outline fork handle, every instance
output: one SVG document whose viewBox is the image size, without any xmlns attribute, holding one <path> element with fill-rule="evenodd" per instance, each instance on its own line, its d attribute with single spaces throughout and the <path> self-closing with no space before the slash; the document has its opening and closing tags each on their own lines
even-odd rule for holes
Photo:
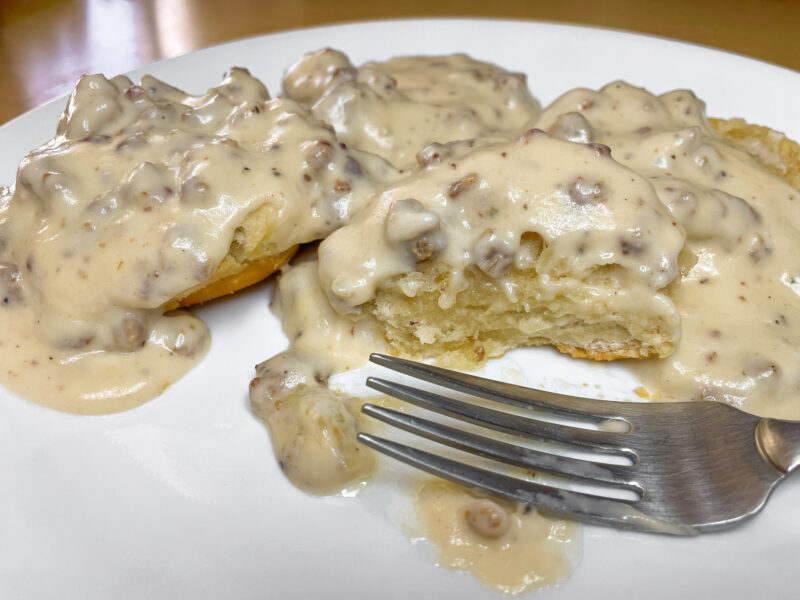
<svg viewBox="0 0 800 600">
<path fill-rule="evenodd" d="M 756 426 L 756 438 L 759 450 L 765 458 L 777 468 L 787 474 L 800 465 L 800 422 L 764 418 Z"/>
</svg>

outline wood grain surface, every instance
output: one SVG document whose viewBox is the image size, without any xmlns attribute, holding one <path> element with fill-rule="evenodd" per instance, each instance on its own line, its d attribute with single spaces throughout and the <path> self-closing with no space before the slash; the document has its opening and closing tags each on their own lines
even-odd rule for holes
<svg viewBox="0 0 800 600">
<path fill-rule="evenodd" d="M 471 16 L 544 20 L 604 26 L 659 35 L 723 48 L 800 70 L 800 0 L 529 0 L 396 0 L 390 4 L 373 0 L 303 0 L 293 1 L 205 0 L 0 0 L 0 80 L 4 86 L 0 98 L 0 124 L 70 89 L 79 75 L 88 72 L 102 72 L 110 76 L 162 58 L 177 56 L 208 45 L 252 35 L 321 24 L 374 19 L 435 16 Z"/>
</svg>

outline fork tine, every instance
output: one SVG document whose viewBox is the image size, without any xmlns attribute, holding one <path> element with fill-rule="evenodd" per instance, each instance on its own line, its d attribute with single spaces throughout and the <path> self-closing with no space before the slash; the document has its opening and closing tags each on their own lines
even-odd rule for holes
<svg viewBox="0 0 800 600">
<path fill-rule="evenodd" d="M 635 404 L 581 398 L 519 386 L 441 368 L 400 358 L 372 352 L 369 361 L 398 372 L 444 387 L 505 404 L 523 408 L 534 407 L 560 416 L 576 418 L 598 425 L 612 419 L 625 421 L 626 417 L 621 414 L 621 404 L 625 404 L 626 412 Z"/>
<path fill-rule="evenodd" d="M 358 439 L 367 446 L 412 466 L 461 485 L 510 500 L 538 507 L 558 517 L 575 518 L 583 522 L 634 530 L 677 535 L 696 535 L 697 531 L 692 527 L 673 524 L 647 515 L 636 508 L 630 502 L 547 486 L 464 464 L 365 433 L 358 433 Z"/>
<path fill-rule="evenodd" d="M 642 495 L 641 487 L 631 482 L 631 469 L 623 466 L 605 465 L 589 461 L 561 456 L 522 447 L 485 437 L 382 407 L 370 404 L 363 404 L 362 412 L 385 423 L 445 445 L 527 469 L 531 468 L 537 471 L 545 472 L 575 480 L 595 483 L 600 482 L 632 490 Z"/>
<path fill-rule="evenodd" d="M 598 453 L 626 456 L 635 462 L 636 456 L 630 449 L 619 447 L 617 434 L 559 425 L 501 412 L 460 401 L 391 381 L 370 377 L 366 381 L 367 386 L 420 407 L 443 414 L 481 426 L 516 435 L 520 435 L 540 440 L 558 442 L 568 447 L 588 449 Z"/>
</svg>

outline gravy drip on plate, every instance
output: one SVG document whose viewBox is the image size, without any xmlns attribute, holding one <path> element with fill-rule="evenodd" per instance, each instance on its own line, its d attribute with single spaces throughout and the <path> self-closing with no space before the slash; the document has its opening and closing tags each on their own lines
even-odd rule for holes
<svg viewBox="0 0 800 600">
<path fill-rule="evenodd" d="M 688 248 L 694 253 L 697 262 L 683 277 L 672 295 L 681 316 L 682 337 L 675 353 L 664 359 L 628 363 L 661 398 L 674 400 L 705 399 L 724 401 L 756 414 L 800 420 L 800 262 L 800 193 L 743 152 L 722 141 L 710 128 L 704 116 L 704 105 L 690 91 L 678 90 L 658 96 L 618 81 L 597 92 L 583 89 L 569 91 L 544 111 L 537 126 L 610 146 L 613 157 L 649 179 L 659 197 L 686 231 Z"/>
<path fill-rule="evenodd" d="M 577 523 L 548 518 L 537 513 L 535 509 L 476 497 L 465 489 L 447 482 L 429 479 L 422 482 L 416 493 L 415 501 L 418 514 L 420 534 L 437 546 L 437 564 L 446 568 L 470 571 L 481 583 L 494 590 L 510 596 L 561 582 L 570 576 L 580 554 L 580 527 Z"/>
<path fill-rule="evenodd" d="M 85 76 L 78 83 L 52 141 L 29 154 L 20 166 L 14 191 L 4 190 L 0 207 L 0 328 L 5 332 L 0 343 L 1 379 L 12 391 L 41 404 L 76 413 L 107 413 L 130 408 L 157 395 L 194 365 L 206 352 L 210 336 L 203 322 L 185 313 L 164 315 L 164 305 L 183 292 L 203 284 L 231 250 L 254 241 L 242 239 L 242 225 L 248 217 L 261 220 L 267 252 L 279 253 L 297 244 L 322 237 L 346 221 L 372 192 L 377 179 L 391 178 L 394 169 L 380 159 L 347 150 L 329 129 L 291 99 L 269 99 L 266 88 L 244 69 L 232 69 L 221 84 L 198 98 L 146 76 L 138 86 L 123 76 L 108 80 L 99 75 Z"/>
<path fill-rule="evenodd" d="M 290 341 L 290 348 L 256 366 L 256 376 L 250 384 L 251 409 L 269 428 L 274 451 L 281 468 L 292 483 L 301 489 L 314 494 L 331 494 L 361 482 L 371 474 L 374 467 L 374 453 L 355 440 L 360 426 L 360 402 L 328 388 L 328 380 L 331 375 L 359 367 L 365 363 L 370 352 L 388 351 L 374 323 L 367 321 L 356 324 L 336 313 L 330 305 L 317 280 L 317 260 L 310 258 L 283 270 L 279 281 L 274 309 L 281 318 L 284 330 Z"/>
<path fill-rule="evenodd" d="M 541 111 L 538 103 L 529 93 L 524 74 L 509 72 L 495 65 L 477 61 L 463 54 L 425 57 L 399 57 L 383 62 L 370 62 L 356 69 L 346 55 L 334 50 L 326 49 L 306 55 L 288 70 L 283 81 L 284 92 L 289 97 L 313 107 L 314 115 L 333 126 L 341 140 L 352 146 L 385 158 L 401 170 L 416 166 L 415 156 L 420 149 L 434 142 L 443 143 L 500 134 L 516 135 Z"/>
</svg>

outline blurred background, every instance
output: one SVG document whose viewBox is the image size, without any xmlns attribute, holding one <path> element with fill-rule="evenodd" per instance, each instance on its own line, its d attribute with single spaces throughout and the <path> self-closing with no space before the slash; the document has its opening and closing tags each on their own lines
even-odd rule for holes
<svg viewBox="0 0 800 600">
<path fill-rule="evenodd" d="M 294 1 L 252 0 L 0 0 L 0 113 L 0 124 L 54 97 L 66 93 L 83 72 L 102 72 L 111 76 L 159 59 L 180 55 L 205 46 L 247 36 L 327 23 L 404 17 L 463 16 L 547 20 L 601 26 L 653 34 L 723 48 L 800 70 L 800 0 L 399 0 L 383 4 L 376 0 L 298 0 Z"/>
</svg>

